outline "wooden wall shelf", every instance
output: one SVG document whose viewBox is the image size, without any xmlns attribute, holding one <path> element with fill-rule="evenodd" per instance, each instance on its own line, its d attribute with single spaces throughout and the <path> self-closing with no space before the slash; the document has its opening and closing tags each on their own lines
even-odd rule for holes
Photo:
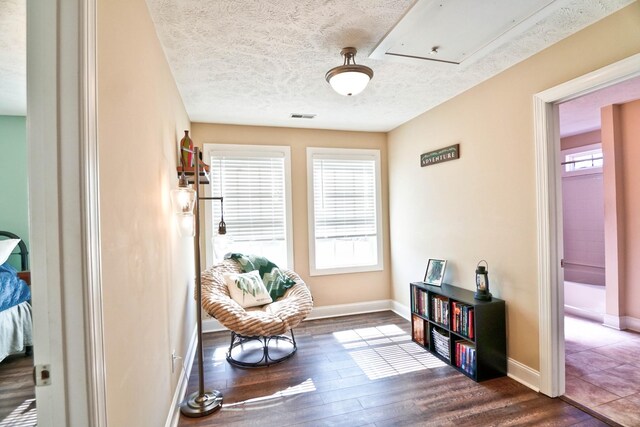
<svg viewBox="0 0 640 427">
<path fill-rule="evenodd" d="M 199 175 L 200 175 L 199 182 L 201 184 L 210 184 L 210 174 L 208 165 L 204 165 L 204 169 L 201 169 Z M 184 173 L 188 180 L 189 184 L 193 184 L 194 182 L 195 168 L 191 167 L 184 167 Z M 179 166 L 175 169 L 177 169 L 177 173 L 178 179 L 183 172 L 183 167 Z"/>
</svg>

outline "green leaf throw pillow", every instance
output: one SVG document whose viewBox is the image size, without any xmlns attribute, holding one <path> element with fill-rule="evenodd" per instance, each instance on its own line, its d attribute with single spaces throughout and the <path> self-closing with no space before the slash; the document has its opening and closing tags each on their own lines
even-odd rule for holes
<svg viewBox="0 0 640 427">
<path fill-rule="evenodd" d="M 229 273 L 224 274 L 224 279 L 232 299 L 245 308 L 264 305 L 273 302 L 260 276 L 258 271 L 251 271 L 251 272 L 239 274 Z"/>
<path fill-rule="evenodd" d="M 267 290 L 273 301 L 275 301 L 284 295 L 288 289 L 295 285 L 295 281 L 284 274 L 275 264 L 264 257 L 255 255 L 246 255 L 238 253 L 230 253 L 225 255 L 225 258 L 232 259 L 238 261 L 242 268 L 243 272 L 248 272 L 257 270 Z"/>
</svg>

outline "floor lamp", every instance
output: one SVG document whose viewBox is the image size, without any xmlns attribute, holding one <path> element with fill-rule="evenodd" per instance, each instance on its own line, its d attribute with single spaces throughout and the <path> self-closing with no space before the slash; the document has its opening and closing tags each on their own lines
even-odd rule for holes
<svg viewBox="0 0 640 427">
<path fill-rule="evenodd" d="M 199 380 L 199 386 L 198 391 L 192 393 L 185 397 L 180 406 L 182 415 L 195 418 L 208 415 L 222 408 L 223 397 L 221 392 L 216 390 L 205 390 L 204 385 L 202 333 L 202 309 L 201 266 L 199 202 L 203 200 L 219 200 L 221 204 L 221 220 L 218 226 L 218 234 L 226 234 L 226 226 L 223 213 L 223 197 L 200 197 L 200 150 L 196 147 L 192 150 L 182 147 L 182 151 L 193 153 L 194 162 L 193 179 L 195 189 L 189 188 L 189 182 L 186 176 L 182 153 L 180 157 L 182 166 L 178 189 L 172 191 L 172 202 L 177 212 L 181 216 L 180 221 L 192 221 L 193 226 L 194 250 L 197 329 L 197 349 Z"/>
</svg>

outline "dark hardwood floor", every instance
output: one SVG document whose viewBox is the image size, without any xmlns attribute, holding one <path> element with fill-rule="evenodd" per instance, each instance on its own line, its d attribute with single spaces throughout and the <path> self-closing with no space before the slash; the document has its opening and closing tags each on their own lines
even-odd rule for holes
<svg viewBox="0 0 640 427">
<path fill-rule="evenodd" d="M 547 398 L 506 377 L 479 383 L 474 382 L 429 354 L 410 341 L 408 322 L 391 312 L 369 314 L 304 322 L 295 332 L 299 351 L 290 359 L 280 364 L 260 369 L 241 369 L 232 367 L 224 360 L 230 337 L 228 332 L 205 334 L 205 386 L 224 392 L 224 406 L 219 412 L 200 419 L 180 418 L 179 426 L 292 426 L 396 426 L 419 425 L 446 426 L 488 426 L 493 425 L 524 426 L 602 426 L 606 424 L 559 399 Z M 32 378 L 33 358 L 17 355 L 9 357 L 0 363 L 0 427 L 17 426 L 24 427 L 36 425 L 35 399 Z M 198 389 L 197 367 L 194 363 L 188 392 Z"/>
<path fill-rule="evenodd" d="M 0 427 L 16 426 L 17 427 L 28 427 L 36 425 L 35 390 L 33 383 L 33 356 L 27 356 L 21 354 L 9 356 L 0 363 Z"/>
<path fill-rule="evenodd" d="M 303 322 L 295 331 L 299 351 L 290 360 L 267 368 L 253 369 L 234 368 L 226 362 L 225 355 L 230 337 L 228 332 L 204 334 L 205 387 L 220 390 L 224 395 L 224 404 L 221 410 L 207 417 L 192 419 L 180 416 L 180 426 L 317 426 L 399 426 L 414 425 L 437 426 L 602 426 L 606 424 L 559 399 L 552 399 L 537 393 L 507 377 L 476 383 L 423 350 L 410 340 L 410 323 L 391 312 L 369 314 Z M 189 393 L 198 389 L 197 366 L 194 362 L 188 388 Z"/>
</svg>

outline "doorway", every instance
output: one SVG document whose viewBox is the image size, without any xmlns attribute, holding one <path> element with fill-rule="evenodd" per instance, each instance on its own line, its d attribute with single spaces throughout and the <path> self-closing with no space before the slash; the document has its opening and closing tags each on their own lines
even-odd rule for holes
<svg viewBox="0 0 640 427">
<path fill-rule="evenodd" d="M 564 276 L 560 266 L 562 250 L 562 241 L 557 237 L 562 230 L 560 187 L 560 156 L 558 144 L 559 137 L 559 109 L 558 104 L 611 85 L 640 75 L 640 53 L 568 82 L 534 95 L 534 125 L 536 153 L 538 241 L 539 323 L 539 343 L 540 357 L 539 390 L 553 398 L 565 393 L 564 330 L 564 297 L 563 286 Z"/>
<path fill-rule="evenodd" d="M 615 275 L 606 275 L 605 265 L 619 265 L 618 256 L 624 256 L 611 248 L 611 242 L 616 240 L 618 222 L 614 221 L 617 196 L 614 180 L 625 180 L 625 171 L 610 165 L 613 142 L 607 129 L 627 127 L 623 120 L 614 124 L 608 115 L 612 110 L 608 105 L 620 104 L 622 109 L 629 109 L 640 96 L 640 78 L 633 78 L 559 104 L 559 134 L 561 197 L 563 232 L 557 236 L 562 242 L 562 263 L 564 281 L 559 284 L 564 290 L 564 325 L 565 348 L 565 398 L 596 413 L 625 425 L 640 425 L 640 402 L 636 402 L 634 395 L 640 395 L 640 376 L 635 373 L 640 367 L 637 361 L 640 354 L 640 333 L 613 329 L 624 327 L 624 301 L 618 301 L 622 294 L 615 289 L 620 284 Z M 603 157 L 603 143 L 610 158 L 606 163 Z M 607 182 L 603 178 L 603 168 L 607 168 Z M 615 141 L 624 149 L 625 143 Z M 605 251 L 605 239 L 610 249 Z M 604 132 L 601 119 L 606 122 Z M 613 325 L 605 326 L 613 318 Z"/>
</svg>

